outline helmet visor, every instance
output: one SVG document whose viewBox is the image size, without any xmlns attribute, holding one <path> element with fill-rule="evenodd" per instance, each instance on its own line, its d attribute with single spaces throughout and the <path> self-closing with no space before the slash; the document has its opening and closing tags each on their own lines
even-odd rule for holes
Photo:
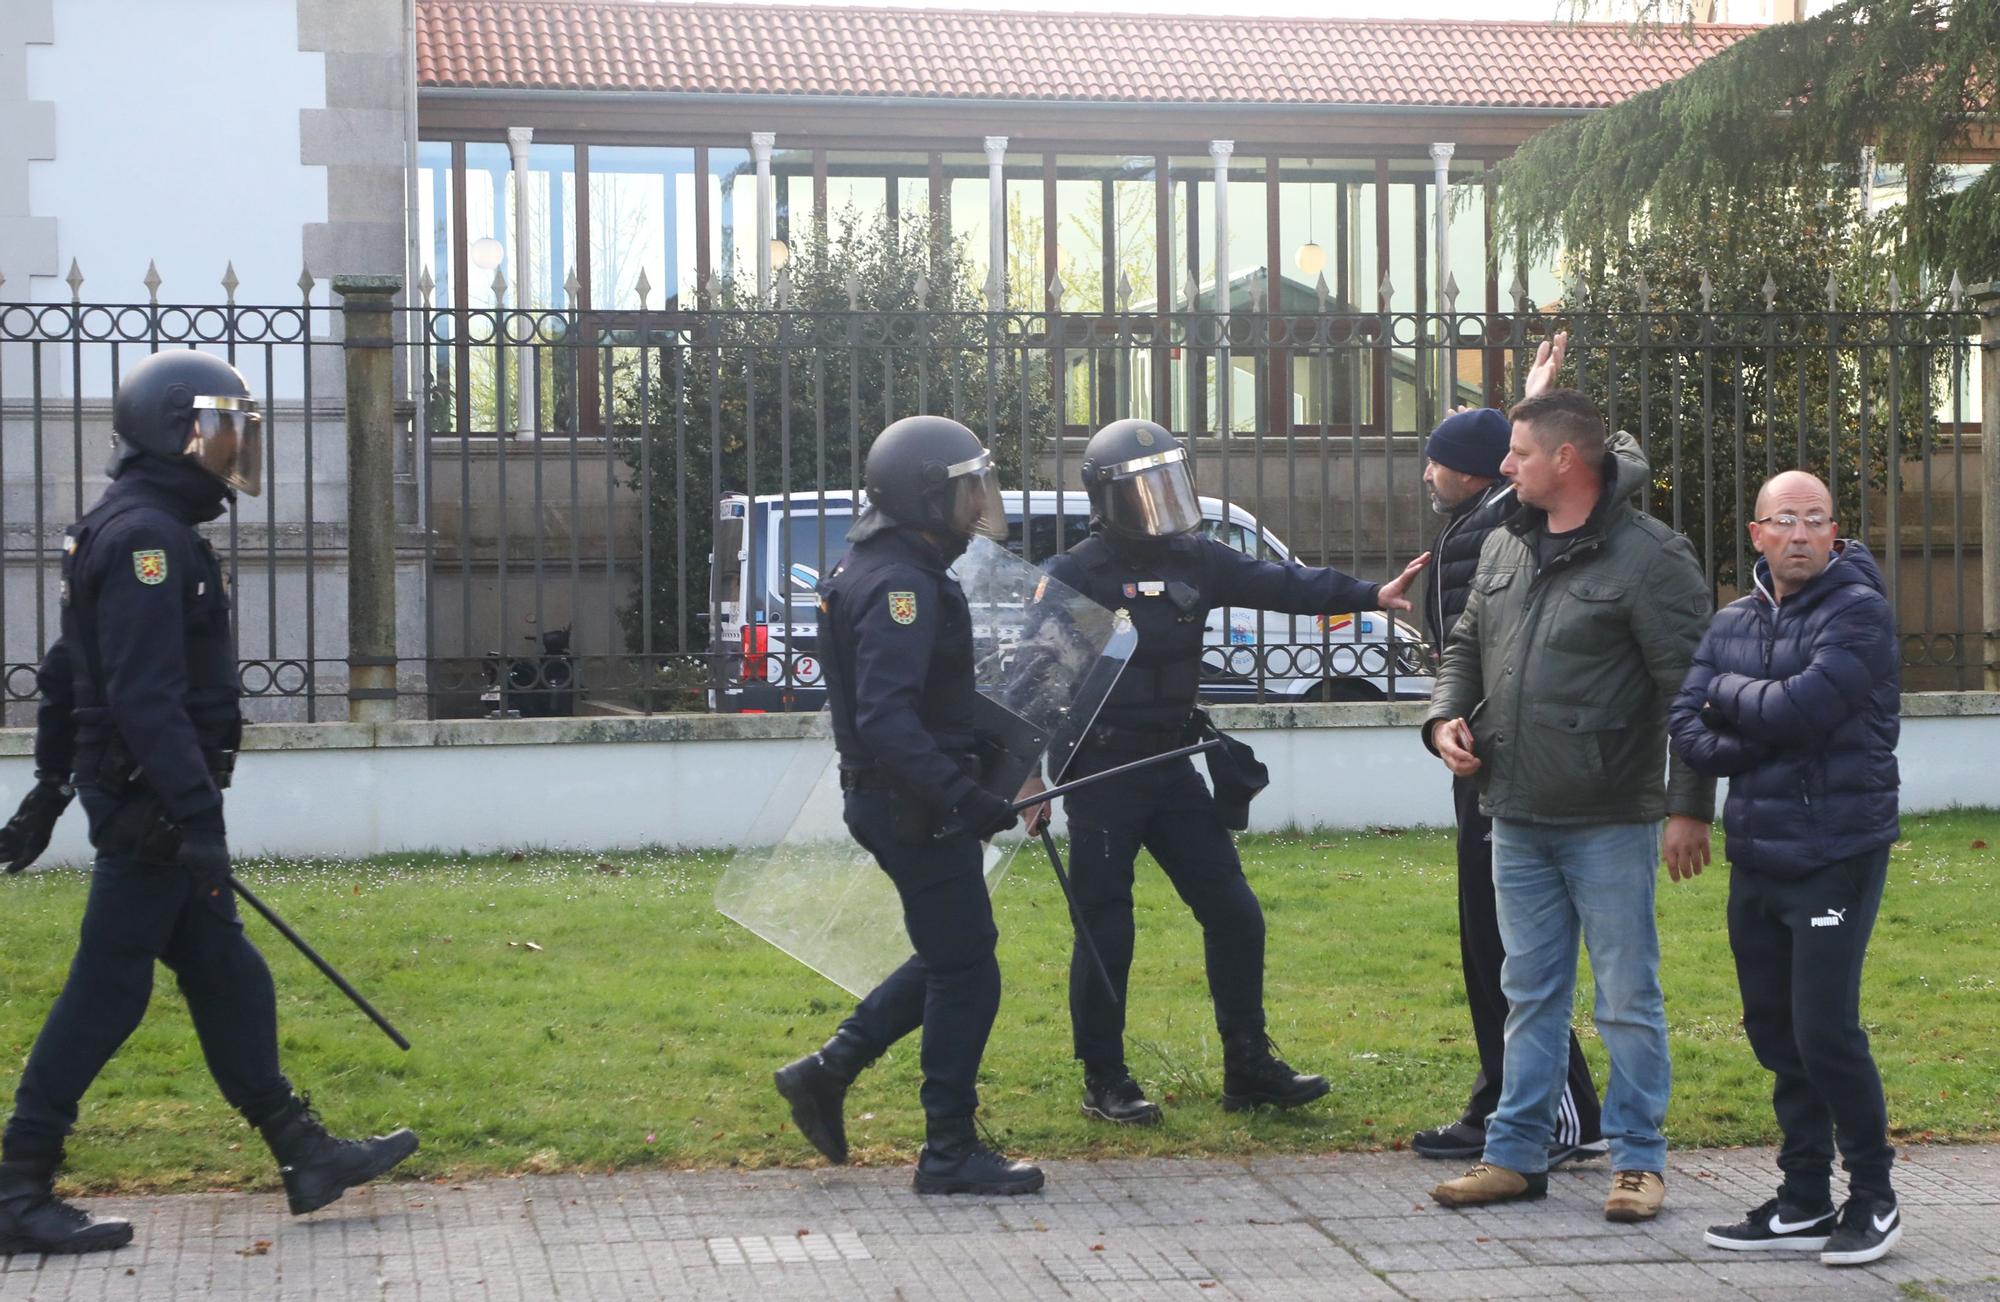
<svg viewBox="0 0 2000 1302">
<path fill-rule="evenodd" d="M 950 494 L 946 514 L 949 529 L 958 536 L 969 537 L 975 534 L 1003 542 L 1007 536 L 1007 524 L 997 471 L 993 466 L 990 451 L 982 451 L 978 456 L 948 467 L 948 490 Z"/>
<path fill-rule="evenodd" d="M 183 455 L 237 491 L 254 496 L 260 494 L 262 471 L 262 421 L 254 399 L 203 395 L 193 398 L 195 423 Z"/>
<path fill-rule="evenodd" d="M 1131 536 L 1165 537 L 1192 531 L 1202 522 L 1200 505 L 1184 448 L 1173 448 L 1168 451 L 1113 465 L 1103 486 L 1101 513 L 1108 527 Z"/>
</svg>

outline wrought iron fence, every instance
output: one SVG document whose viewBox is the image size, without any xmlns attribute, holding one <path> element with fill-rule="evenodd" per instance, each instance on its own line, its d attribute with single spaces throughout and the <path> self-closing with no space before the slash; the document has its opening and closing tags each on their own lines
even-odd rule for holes
<svg viewBox="0 0 2000 1302">
<path fill-rule="evenodd" d="M 224 357 L 242 371 L 267 417 L 267 449 L 260 495 L 239 497 L 204 533 L 221 553 L 233 598 L 235 635 L 248 718 L 309 720 L 346 717 L 347 677 L 343 595 L 338 585 L 346 534 L 338 312 L 312 301 L 317 284 L 303 275 L 297 304 L 237 305 L 233 270 L 223 276 L 224 303 L 192 306 L 161 304 L 157 274 L 148 271 L 149 302 L 120 304 L 83 302 L 81 272 L 72 266 L 70 303 L 0 303 L 0 625 L 0 662 L 4 663 L 6 723 L 30 723 L 39 656 L 58 633 L 62 533 L 103 490 L 111 455 L 111 395 L 123 370 L 141 357 L 166 348 L 202 348 Z"/>
<path fill-rule="evenodd" d="M 1748 573 L 1743 521 L 1761 479 L 1792 464 L 1813 468 L 1832 485 L 1842 527 L 1880 552 L 1902 613 L 1910 686 L 1977 686 L 1966 569 L 1977 574 L 1975 413 L 1976 316 L 1962 304 L 1876 311 L 1385 313 L 1256 311 L 1086 314 L 937 311 L 922 302 L 922 277 L 900 311 L 778 304 L 708 312 L 427 311 L 422 322 L 431 427 L 424 445 L 434 602 L 426 613 L 434 706 L 439 712 L 814 708 L 820 701 L 813 581 L 839 557 L 868 438 L 891 420 L 920 411 L 949 413 L 979 431 L 1026 493 L 1010 501 L 1015 548 L 1037 561 L 1082 535 L 1087 509 L 1077 476 L 1082 441 L 1104 421 L 1152 417 L 1187 439 L 1213 534 L 1247 550 L 1383 578 L 1426 547 L 1440 525 L 1423 486 L 1422 435 L 1450 405 L 1508 402 L 1541 339 L 1569 330 L 1573 381 L 1640 440 L 1654 469 L 1648 508 L 1689 535 L 1720 598 L 1732 598 Z M 1305 621 L 1268 611 L 1229 610 L 1211 632 L 1204 690 L 1216 700 L 1361 699 L 1426 694 L 1432 654 L 1417 614 L 1392 621 L 1358 612 Z"/>
<path fill-rule="evenodd" d="M 1321 300 L 1318 311 L 1242 312 L 1017 313 L 941 310 L 926 303 L 919 273 L 900 307 L 778 303 L 708 312 L 408 309 L 400 325 L 416 387 L 402 455 L 402 710 L 442 717 L 816 707 L 821 698 L 812 585 L 842 551 L 868 440 L 888 421 L 923 410 L 953 415 L 980 433 L 1003 461 L 1017 550 L 1039 562 L 1087 528 L 1077 462 L 1089 432 L 1124 415 L 1157 419 L 1188 441 L 1212 535 L 1247 551 L 1383 578 L 1428 545 L 1440 525 L 1422 483 L 1422 436 L 1451 404 L 1506 404 L 1540 340 L 1569 330 L 1572 380 L 1641 441 L 1654 469 L 1647 507 L 1690 537 L 1721 600 L 1734 596 L 1752 561 L 1741 524 L 1761 479 L 1793 464 L 1811 467 L 1831 484 L 1842 529 L 1879 553 L 1902 619 L 1907 686 L 1977 687 L 1978 501 L 1975 314 L 1962 303 L 1875 311 L 1615 312 L 1361 313 Z M 244 684 L 253 718 L 343 717 L 346 509 L 340 309 L 315 305 L 309 276 L 290 306 L 208 305 L 95 304 L 0 304 L 0 631 L 10 723 L 27 723 L 38 656 L 54 635 L 60 535 L 103 484 L 111 386 L 132 357 L 163 347 L 205 347 L 236 362 L 271 415 L 265 491 L 208 528 L 231 575 Z M 1421 616 L 1339 612 L 1319 618 L 1230 609 L 1212 625 L 1204 688 L 1214 700 L 1367 699 L 1425 694 L 1432 655 Z"/>
</svg>

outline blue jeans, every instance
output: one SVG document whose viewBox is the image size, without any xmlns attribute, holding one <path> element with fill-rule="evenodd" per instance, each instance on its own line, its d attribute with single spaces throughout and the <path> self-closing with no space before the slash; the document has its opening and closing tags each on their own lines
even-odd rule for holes
<svg viewBox="0 0 2000 1302">
<path fill-rule="evenodd" d="M 1505 1030 L 1504 1080 L 1498 1107 L 1486 1125 L 1485 1161 L 1520 1173 L 1544 1172 L 1566 1069 L 1580 935 L 1589 952 L 1596 988 L 1595 1021 L 1610 1056 L 1611 1070 L 1601 1115 L 1614 1170 L 1664 1171 L 1665 1145 L 1662 1128 L 1672 1086 L 1654 909 L 1661 826 L 1653 823 L 1570 826 L 1497 819 L 1493 823 L 1494 880 L 1499 924 L 1506 952 L 1501 981 L 1509 1006 Z"/>
</svg>

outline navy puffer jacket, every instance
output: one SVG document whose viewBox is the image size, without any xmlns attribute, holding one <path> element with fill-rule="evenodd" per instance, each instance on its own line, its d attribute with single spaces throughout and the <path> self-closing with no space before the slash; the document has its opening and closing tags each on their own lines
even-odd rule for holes
<svg viewBox="0 0 2000 1302">
<path fill-rule="evenodd" d="M 1846 539 L 1824 572 L 1779 604 L 1772 595 L 1766 562 L 1755 565 L 1756 590 L 1716 613 L 1668 715 L 1672 748 L 1695 770 L 1730 779 L 1724 816 L 1728 857 L 1734 867 L 1790 878 L 1880 848 L 1898 839 L 1899 650 L 1895 622 L 1878 568 L 1864 544 Z"/>
</svg>

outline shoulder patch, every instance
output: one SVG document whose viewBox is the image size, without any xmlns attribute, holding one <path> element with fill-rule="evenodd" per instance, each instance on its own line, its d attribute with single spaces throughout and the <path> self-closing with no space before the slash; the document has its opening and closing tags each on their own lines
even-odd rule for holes
<svg viewBox="0 0 2000 1302">
<path fill-rule="evenodd" d="M 159 585 L 166 579 L 168 572 L 167 552 L 159 549 L 143 549 L 132 552 L 132 559 L 135 575 L 140 583 L 147 585 Z"/>
<path fill-rule="evenodd" d="M 887 595 L 891 618 L 898 624 L 907 625 L 913 624 L 917 616 L 917 599 L 915 591 L 891 591 Z"/>
</svg>

